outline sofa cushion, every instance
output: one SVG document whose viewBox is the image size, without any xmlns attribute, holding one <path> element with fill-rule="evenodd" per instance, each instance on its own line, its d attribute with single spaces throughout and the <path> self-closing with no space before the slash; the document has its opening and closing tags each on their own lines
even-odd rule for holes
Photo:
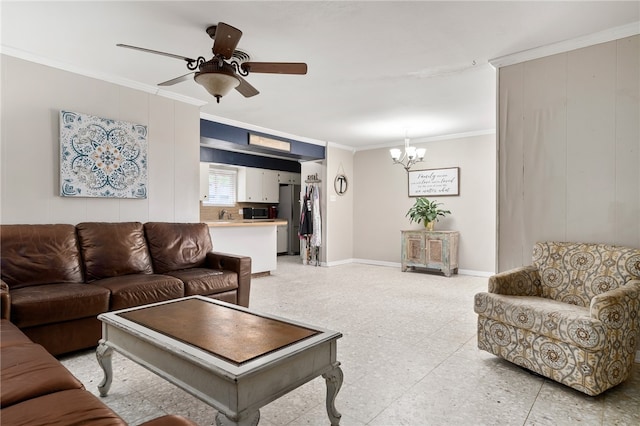
<svg viewBox="0 0 640 426">
<path fill-rule="evenodd" d="M 0 389 L 0 404 L 3 409 L 3 421 L 4 419 L 4 409 L 9 406 L 26 400 L 59 391 L 71 389 L 83 389 L 83 385 L 56 359 L 41 346 L 34 343 L 28 343 L 20 345 L 5 347 L 2 351 L 2 361 L 0 371 L 0 381 L 2 385 Z"/>
<path fill-rule="evenodd" d="M 39 325 L 55 323 L 89 317 L 94 317 L 101 313 L 108 311 L 109 305 L 110 293 L 108 289 L 103 288 L 89 284 L 63 283 L 42 285 L 26 287 L 11 291 L 12 306 L 11 313 L 11 320 L 17 327 L 24 328 Z"/>
<path fill-rule="evenodd" d="M 204 266 L 206 259 L 206 254 L 212 250 L 212 244 L 208 226 L 203 223 L 179 223 L 147 222 L 144 227 L 155 272 L 161 274 L 171 271 Z"/>
<path fill-rule="evenodd" d="M 130 274 L 152 274 L 152 265 L 145 238 L 142 224 L 138 222 L 106 223 L 93 222 L 77 224 L 78 237 L 86 274 L 86 281 L 90 282 L 100 279 Z"/>
<path fill-rule="evenodd" d="M 27 343 L 31 343 L 30 339 L 26 335 L 7 319 L 2 319 L 0 322 L 0 348 L 3 348 L 11 346 L 19 345 Z"/>
<path fill-rule="evenodd" d="M 478 293 L 475 297 L 474 309 L 476 313 L 490 319 L 561 341 L 570 342 L 575 345 L 590 351 L 602 350 L 606 343 L 606 330 L 602 322 L 590 317 L 589 308 L 578 306 L 540 297 L 530 296 L 509 296 L 490 293 Z"/>
<path fill-rule="evenodd" d="M 154 274 L 140 274 L 138 275 L 127 275 L 118 277 L 108 278 L 93 282 L 91 285 L 107 289 L 111 292 L 110 303 L 110 310 L 116 310 L 184 297 L 184 287 L 183 282 L 173 276 Z"/>
<path fill-rule="evenodd" d="M 185 296 L 198 295 L 215 295 L 213 294 L 234 290 L 238 288 L 238 277 L 236 273 L 231 271 L 224 271 L 202 268 L 192 268 L 188 269 L 169 272 L 167 274 L 175 277 L 181 280 L 184 284 Z"/>
<path fill-rule="evenodd" d="M 86 390 L 72 389 L 57 392 L 21 402 L 2 409 L 2 424 L 11 425 L 39 425 L 58 426 L 81 425 L 103 426 L 126 425 L 126 422 L 113 411 L 105 405 L 95 396 Z"/>
<path fill-rule="evenodd" d="M 83 282 L 80 257 L 76 236 L 76 230 L 73 225 L 63 224 L 50 224 L 48 225 L 1 225 L 0 232 L 0 252 L 1 262 L 0 269 L 2 278 L 11 289 L 54 282 Z"/>
</svg>

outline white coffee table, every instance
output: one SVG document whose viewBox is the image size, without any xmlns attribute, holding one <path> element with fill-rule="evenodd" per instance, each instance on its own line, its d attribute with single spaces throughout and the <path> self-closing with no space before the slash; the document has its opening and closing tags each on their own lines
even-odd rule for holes
<svg viewBox="0 0 640 426">
<path fill-rule="evenodd" d="M 235 305 L 199 296 L 194 296 L 102 314 L 97 318 L 103 322 L 103 335 L 96 352 L 98 361 L 104 372 L 104 377 L 98 388 L 102 396 L 107 396 L 113 377 L 111 354 L 115 350 L 181 388 L 218 410 L 216 425 L 256 425 L 259 420 L 259 408 L 320 375 L 326 379 L 326 408 L 331 425 L 338 425 L 341 417 L 335 406 L 335 399 L 343 381 L 343 375 L 337 358 L 337 339 L 343 337 L 340 333 L 260 313 Z"/>
</svg>

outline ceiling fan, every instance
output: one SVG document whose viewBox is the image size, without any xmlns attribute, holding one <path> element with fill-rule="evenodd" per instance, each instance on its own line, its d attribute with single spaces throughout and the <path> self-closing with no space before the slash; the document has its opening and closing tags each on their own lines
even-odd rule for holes
<svg viewBox="0 0 640 426">
<path fill-rule="evenodd" d="M 191 72 L 158 84 L 160 86 L 170 86 L 186 80 L 193 74 L 196 82 L 201 85 L 220 102 L 220 98 L 226 95 L 234 88 L 244 96 L 249 97 L 257 95 L 259 91 L 246 81 L 243 77 L 248 76 L 250 72 L 258 73 L 297 74 L 302 75 L 307 73 L 307 63 L 271 62 L 263 62 L 241 61 L 245 59 L 249 59 L 247 53 L 236 51 L 236 47 L 242 35 L 241 30 L 219 21 L 218 25 L 209 26 L 206 30 L 207 34 L 214 40 L 212 51 L 213 55 L 212 59 L 208 60 L 201 56 L 196 59 L 164 52 L 123 44 L 117 44 L 117 46 L 170 57 L 186 61 L 186 66 Z"/>
</svg>

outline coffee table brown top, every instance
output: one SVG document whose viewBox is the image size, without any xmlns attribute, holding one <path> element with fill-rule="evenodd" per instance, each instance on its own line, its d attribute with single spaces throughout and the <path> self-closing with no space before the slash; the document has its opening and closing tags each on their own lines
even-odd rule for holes
<svg viewBox="0 0 640 426">
<path fill-rule="evenodd" d="M 242 364 L 320 333 L 320 331 L 250 313 L 198 299 L 187 299 L 121 313 L 117 315 L 185 343 L 199 348 L 236 365 Z"/>
</svg>

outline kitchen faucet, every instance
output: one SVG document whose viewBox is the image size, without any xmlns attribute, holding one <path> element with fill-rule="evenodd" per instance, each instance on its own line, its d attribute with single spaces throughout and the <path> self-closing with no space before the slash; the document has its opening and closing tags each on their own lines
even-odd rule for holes
<svg viewBox="0 0 640 426">
<path fill-rule="evenodd" d="M 225 214 L 227 214 L 228 219 L 230 219 L 230 216 L 228 212 L 224 209 L 222 209 L 219 213 L 219 218 L 220 220 L 224 219 Z"/>
</svg>

